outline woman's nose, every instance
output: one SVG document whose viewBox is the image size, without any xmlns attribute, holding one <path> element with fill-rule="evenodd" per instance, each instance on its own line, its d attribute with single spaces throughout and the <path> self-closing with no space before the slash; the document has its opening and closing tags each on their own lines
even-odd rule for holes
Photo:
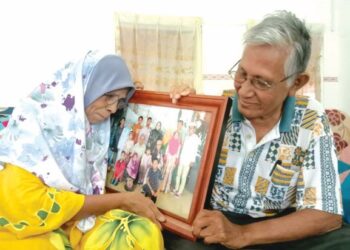
<svg viewBox="0 0 350 250">
<path fill-rule="evenodd" d="M 113 103 L 115 104 L 111 104 L 106 106 L 106 110 L 107 110 L 111 113 L 115 113 L 117 110 L 117 103 Z"/>
</svg>

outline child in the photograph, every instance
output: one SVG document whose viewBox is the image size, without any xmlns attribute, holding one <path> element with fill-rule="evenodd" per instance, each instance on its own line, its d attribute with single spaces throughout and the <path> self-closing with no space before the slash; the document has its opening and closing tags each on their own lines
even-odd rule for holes
<svg viewBox="0 0 350 250">
<path fill-rule="evenodd" d="M 137 177 L 139 168 L 140 162 L 138 155 L 135 151 L 132 155 L 132 156 L 127 164 L 126 169 L 126 178 L 127 182 L 126 185 L 128 189 L 125 190 L 129 191 L 132 191 L 134 188 L 134 184 Z M 131 181 L 132 179 L 132 183 Z"/>
<path fill-rule="evenodd" d="M 135 180 L 137 176 L 139 168 L 140 162 L 138 155 L 136 152 L 134 152 L 127 165 L 126 169 L 128 176 Z"/>
<path fill-rule="evenodd" d="M 157 140 L 154 148 L 152 150 L 151 148 L 152 159 L 157 158 L 158 160 L 158 166 L 163 172 L 163 165 L 164 161 L 163 160 L 164 156 L 164 152 L 162 148 L 163 147 L 163 143 L 161 139 L 159 140 Z"/>
<path fill-rule="evenodd" d="M 113 185 L 117 185 L 123 179 L 124 171 L 126 167 L 126 158 L 125 151 L 122 151 L 121 154 L 120 159 L 117 160 L 115 164 L 115 167 L 113 176 L 111 180 L 111 184 Z"/>
<path fill-rule="evenodd" d="M 142 122 L 143 124 L 143 116 L 139 116 L 137 122 L 133 125 L 132 129 L 133 133 L 133 140 L 135 144 L 137 143 L 140 131 L 143 127 Z"/>
<path fill-rule="evenodd" d="M 147 143 L 150 133 L 152 129 L 151 130 L 152 121 L 152 117 L 148 117 L 146 123 L 146 125 L 141 129 L 139 133 L 139 138 L 142 134 L 143 135 L 145 139 L 145 143 Z"/>
<path fill-rule="evenodd" d="M 151 150 L 148 148 L 144 154 L 142 155 L 141 160 L 139 172 L 138 184 L 143 184 L 145 179 L 145 177 L 147 170 L 151 167 L 152 163 L 152 159 Z"/>
<path fill-rule="evenodd" d="M 135 188 L 134 181 L 132 178 L 127 176 L 126 179 L 126 181 L 124 187 L 125 190 L 130 192 L 134 191 Z"/>
<path fill-rule="evenodd" d="M 146 179 L 146 183 L 143 185 L 142 190 L 146 197 L 150 197 L 155 204 L 159 193 L 160 189 L 160 183 L 162 178 L 160 169 L 158 167 L 159 163 L 157 158 L 153 158 L 155 159 L 152 159 L 152 166 L 147 173 Z"/>
<path fill-rule="evenodd" d="M 126 158 L 127 163 L 129 158 L 131 152 L 132 152 L 134 145 L 133 137 L 133 133 L 134 132 L 130 131 L 128 137 L 128 138 L 125 143 L 123 150 L 125 152 Z"/>
</svg>

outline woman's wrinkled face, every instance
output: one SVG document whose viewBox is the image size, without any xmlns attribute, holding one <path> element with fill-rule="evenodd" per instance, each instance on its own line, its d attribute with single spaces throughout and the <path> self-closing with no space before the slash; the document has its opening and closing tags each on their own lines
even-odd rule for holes
<svg viewBox="0 0 350 250">
<path fill-rule="evenodd" d="M 86 115 L 88 119 L 91 124 L 94 124 L 102 122 L 108 118 L 119 109 L 124 107 L 125 105 L 122 103 L 124 102 L 128 92 L 128 88 L 123 88 L 125 89 L 120 89 L 109 92 L 100 97 L 90 104 L 85 110 Z"/>
</svg>

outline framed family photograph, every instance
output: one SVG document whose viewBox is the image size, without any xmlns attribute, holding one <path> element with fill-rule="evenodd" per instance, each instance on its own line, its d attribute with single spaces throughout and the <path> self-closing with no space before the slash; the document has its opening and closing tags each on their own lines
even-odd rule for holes
<svg viewBox="0 0 350 250">
<path fill-rule="evenodd" d="M 223 138 L 222 127 L 228 116 L 228 110 L 229 98 L 221 96 L 191 95 L 182 97 L 176 105 L 172 103 L 168 93 L 138 90 L 131 99 L 127 108 L 113 115 L 111 121 L 111 136 L 110 141 L 106 190 L 110 192 L 140 192 L 151 199 L 164 214 L 167 218 L 164 227 L 168 230 L 188 239 L 196 240 L 191 231 L 192 224 L 196 215 L 204 206 L 213 168 L 217 164 L 218 158 L 217 152 Z"/>
</svg>

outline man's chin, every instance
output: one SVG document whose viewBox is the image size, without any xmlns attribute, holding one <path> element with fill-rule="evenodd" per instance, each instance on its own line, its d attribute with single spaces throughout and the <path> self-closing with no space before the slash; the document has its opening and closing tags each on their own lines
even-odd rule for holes
<svg viewBox="0 0 350 250">
<path fill-rule="evenodd" d="M 241 113 L 243 117 L 249 120 L 258 117 L 258 116 L 254 110 L 246 108 L 243 108 L 239 106 L 238 109 L 240 113 Z"/>
</svg>

